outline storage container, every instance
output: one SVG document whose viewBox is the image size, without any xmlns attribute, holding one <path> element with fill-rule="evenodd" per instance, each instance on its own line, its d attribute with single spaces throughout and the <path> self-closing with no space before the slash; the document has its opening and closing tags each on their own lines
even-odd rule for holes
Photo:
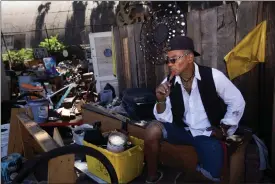
<svg viewBox="0 0 275 184">
<path fill-rule="evenodd" d="M 131 181 L 142 173 L 143 168 L 144 164 L 144 151 L 143 153 L 144 147 L 144 141 L 135 137 L 131 136 L 129 136 L 130 141 L 131 141 L 134 146 L 121 153 L 115 153 L 108 151 L 108 150 L 98 146 L 89 143 L 84 140 L 83 143 L 84 145 L 95 149 L 99 151 L 107 157 L 113 166 L 116 172 L 118 179 L 119 183 L 127 183 Z M 108 173 L 106 169 L 102 163 L 94 157 L 86 156 L 87 163 L 89 172 L 90 172 L 96 176 L 109 183 L 111 183 L 111 181 Z"/>
</svg>

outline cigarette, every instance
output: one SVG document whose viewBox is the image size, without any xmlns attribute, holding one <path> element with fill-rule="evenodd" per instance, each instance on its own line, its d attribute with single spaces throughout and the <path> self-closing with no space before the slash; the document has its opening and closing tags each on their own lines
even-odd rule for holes
<svg viewBox="0 0 275 184">
<path fill-rule="evenodd" d="M 175 72 L 171 72 L 169 79 L 169 83 L 171 83 L 171 81 L 174 77 L 175 76 Z"/>
</svg>

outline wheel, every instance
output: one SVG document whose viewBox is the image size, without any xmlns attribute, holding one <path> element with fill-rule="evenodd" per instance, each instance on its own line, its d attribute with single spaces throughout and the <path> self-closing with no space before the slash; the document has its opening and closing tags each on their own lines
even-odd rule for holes
<svg viewBox="0 0 275 184">
<path fill-rule="evenodd" d="M 20 172 L 15 178 L 12 183 L 14 184 L 21 183 L 22 183 L 27 176 L 35 170 L 36 166 L 43 162 L 48 161 L 53 158 L 69 154 L 82 154 L 86 155 L 91 156 L 101 161 L 101 162 L 106 168 L 111 180 L 111 183 L 118 183 L 118 179 L 114 168 L 109 160 L 100 152 L 92 148 L 86 146 L 74 145 L 68 145 L 70 146 L 65 146 L 54 149 L 48 152 L 45 152 L 28 161 L 24 164 L 24 168 Z"/>
</svg>

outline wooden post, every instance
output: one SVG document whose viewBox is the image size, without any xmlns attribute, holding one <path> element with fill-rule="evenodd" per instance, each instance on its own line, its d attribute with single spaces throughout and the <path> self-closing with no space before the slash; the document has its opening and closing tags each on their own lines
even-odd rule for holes
<svg viewBox="0 0 275 184">
<path fill-rule="evenodd" d="M 128 38 L 123 38 L 123 49 L 125 65 L 124 71 L 126 75 L 126 87 L 129 88 L 130 88 L 132 84 L 131 79 L 130 64 L 130 59 L 128 47 Z"/>
<path fill-rule="evenodd" d="M 25 112 L 25 109 L 21 108 L 12 108 L 11 111 L 10 127 L 8 147 L 8 154 L 15 153 L 23 154 L 23 148 L 21 132 L 18 120 L 16 115 L 19 113 L 24 112 Z"/>
<path fill-rule="evenodd" d="M 128 42 L 128 51 L 130 68 L 129 68 L 131 75 L 131 87 L 135 88 L 138 87 L 138 82 L 137 78 L 138 74 L 137 69 L 137 62 L 135 42 L 135 25 L 129 25 L 127 26 Z"/>
</svg>

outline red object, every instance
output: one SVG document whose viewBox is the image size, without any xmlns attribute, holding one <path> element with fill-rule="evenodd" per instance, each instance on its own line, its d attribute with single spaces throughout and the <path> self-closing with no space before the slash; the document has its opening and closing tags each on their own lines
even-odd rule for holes
<svg viewBox="0 0 275 184">
<path fill-rule="evenodd" d="M 55 126 L 65 126 L 78 125 L 78 126 L 83 124 L 83 120 L 82 119 L 76 122 L 61 122 L 63 121 L 57 122 L 49 122 L 38 124 L 42 127 Z"/>
<path fill-rule="evenodd" d="M 224 156 L 224 160 L 223 173 L 222 171 L 223 174 L 221 175 L 226 176 L 227 175 L 228 163 L 228 158 L 227 149 L 227 145 L 225 144 L 226 143 L 221 141 L 222 149 L 223 147 Z"/>
</svg>

